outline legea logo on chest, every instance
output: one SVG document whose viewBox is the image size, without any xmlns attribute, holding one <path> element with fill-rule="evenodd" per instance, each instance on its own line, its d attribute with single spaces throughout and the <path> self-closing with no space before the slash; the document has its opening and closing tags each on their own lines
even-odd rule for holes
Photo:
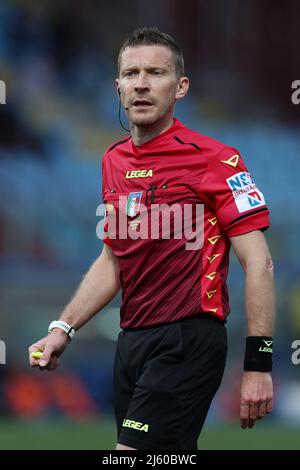
<svg viewBox="0 0 300 470">
<path fill-rule="evenodd" d="M 125 175 L 125 178 L 128 179 L 135 178 L 133 179 L 142 178 L 152 177 L 153 175 L 153 170 L 151 169 L 143 169 L 141 170 L 128 170 Z"/>
</svg>

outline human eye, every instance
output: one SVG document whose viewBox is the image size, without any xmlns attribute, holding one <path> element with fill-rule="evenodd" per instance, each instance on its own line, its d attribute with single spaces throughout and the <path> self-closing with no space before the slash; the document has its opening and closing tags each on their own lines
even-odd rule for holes
<svg viewBox="0 0 300 470">
<path fill-rule="evenodd" d="M 124 76 L 125 77 L 129 78 L 133 76 L 134 76 L 135 72 L 134 70 L 126 70 L 126 72 L 125 70 L 123 74 Z"/>
<path fill-rule="evenodd" d="M 153 68 L 152 73 L 154 76 L 159 76 L 163 74 L 163 71 L 160 69 L 154 69 Z"/>
</svg>

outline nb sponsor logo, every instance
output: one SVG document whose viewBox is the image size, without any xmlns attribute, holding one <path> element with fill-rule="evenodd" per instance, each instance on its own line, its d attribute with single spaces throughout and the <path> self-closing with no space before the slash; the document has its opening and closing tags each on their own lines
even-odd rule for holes
<svg viewBox="0 0 300 470">
<path fill-rule="evenodd" d="M 237 207 L 240 214 L 251 209 L 259 207 L 265 205 L 265 200 L 263 195 L 256 186 L 249 172 L 239 172 L 226 180 L 228 185 L 232 191 L 233 197 Z"/>
<path fill-rule="evenodd" d="M 227 179 L 227 182 L 229 186 L 232 190 L 233 191 L 237 193 L 236 195 L 242 194 L 246 192 L 250 189 L 255 189 L 255 184 L 251 176 L 248 172 L 240 172 Z"/>
</svg>

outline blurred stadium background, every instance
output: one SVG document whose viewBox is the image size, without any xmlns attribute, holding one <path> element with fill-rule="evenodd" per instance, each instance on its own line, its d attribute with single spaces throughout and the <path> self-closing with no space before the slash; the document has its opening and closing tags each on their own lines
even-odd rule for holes
<svg viewBox="0 0 300 470">
<path fill-rule="evenodd" d="M 229 282 L 231 294 L 232 311 L 228 324 L 230 350 L 223 384 L 213 404 L 199 447 L 205 449 L 300 449 L 300 367 L 291 363 L 292 341 L 300 338 L 299 196 L 300 150 L 300 108 L 291 103 L 291 82 L 300 78 L 299 58 L 300 6 L 298 1 L 225 0 L 221 2 L 166 0 L 97 1 L 61 0 L 2 0 L 0 6 L 0 77 L 7 85 L 7 103 L 0 106 L 0 339 L 6 343 L 6 364 L 0 364 L 0 449 L 109 449 L 114 447 L 116 438 L 112 412 L 112 365 L 117 333 L 120 298 L 116 299 L 80 332 L 63 357 L 60 368 L 54 373 L 35 371 L 28 367 L 27 346 L 45 334 L 49 322 L 57 317 L 81 279 L 83 274 L 102 249 L 102 242 L 96 238 L 96 208 L 101 202 L 101 156 L 107 145 L 125 136 L 118 123 L 118 105 L 114 85 L 117 52 L 122 41 L 136 26 L 155 25 L 175 36 L 183 47 L 187 72 L 191 79 L 191 93 L 178 107 L 176 115 L 189 126 L 238 148 L 247 162 L 258 185 L 264 191 L 272 216 L 272 228 L 266 235 L 275 260 L 278 303 L 274 377 L 276 403 L 274 413 L 263 422 L 258 422 L 255 430 L 240 430 L 238 420 L 239 386 L 244 348 L 245 326 L 243 300 L 243 273 L 233 257 Z"/>
</svg>

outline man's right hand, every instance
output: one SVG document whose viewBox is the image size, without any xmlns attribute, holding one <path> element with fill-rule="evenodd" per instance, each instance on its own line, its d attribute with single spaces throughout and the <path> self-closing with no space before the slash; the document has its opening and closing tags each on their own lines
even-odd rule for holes
<svg viewBox="0 0 300 470">
<path fill-rule="evenodd" d="M 69 342 L 69 339 L 66 333 L 62 329 L 55 328 L 49 335 L 43 338 L 29 347 L 29 361 L 31 366 L 35 367 L 39 366 L 43 371 L 45 369 L 50 370 L 54 370 L 59 364 L 59 356 L 62 354 Z M 32 358 L 32 352 L 40 351 L 44 353 L 40 359 Z"/>
</svg>

